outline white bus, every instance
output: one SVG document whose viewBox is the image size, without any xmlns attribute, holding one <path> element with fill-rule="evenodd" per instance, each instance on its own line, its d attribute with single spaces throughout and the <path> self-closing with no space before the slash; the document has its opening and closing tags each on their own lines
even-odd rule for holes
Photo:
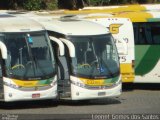
<svg viewBox="0 0 160 120">
<path fill-rule="evenodd" d="M 64 43 L 65 47 L 65 53 L 64 57 L 57 57 L 59 71 L 58 92 L 60 99 L 80 100 L 111 97 L 119 96 L 121 93 L 121 78 L 119 66 L 119 60 L 117 50 L 113 40 L 113 38 L 109 31 L 104 27 L 98 24 L 92 22 L 76 19 L 71 19 L 74 17 L 63 17 L 57 20 L 50 19 L 52 20 L 37 20 L 45 26 L 48 31 L 49 35 L 53 38 L 58 39 Z M 53 44 L 53 49 L 57 46 Z M 54 50 L 58 52 L 58 49 Z"/>
<path fill-rule="evenodd" d="M 114 38 L 119 55 L 120 59 L 120 68 L 122 76 L 122 82 L 133 82 L 135 77 L 134 67 L 135 55 L 134 47 L 135 47 L 134 43 L 134 39 L 133 26 L 131 20 L 127 18 L 118 18 L 106 17 L 105 15 L 109 16 L 106 14 L 90 14 L 83 18 L 84 19 L 88 21 L 91 21 L 99 24 L 104 26 L 109 29 L 112 34 Z"/>
<path fill-rule="evenodd" d="M 131 19 L 133 25 L 134 31 L 135 50 L 135 78 L 134 82 L 137 83 L 160 83 L 160 69 L 159 71 L 160 65 L 160 53 L 157 51 L 160 51 L 160 13 L 157 9 L 157 11 L 145 11 L 122 13 L 115 15 L 117 17 L 126 17 Z"/>
<path fill-rule="evenodd" d="M 0 101 L 6 101 L 4 102 L 15 101 L 27 100 L 48 99 L 53 99 L 57 97 L 57 67 L 53 53 L 48 35 L 46 29 L 38 23 L 32 20 L 26 18 L 18 17 L 13 16 L 8 14 L 0 14 L 0 51 L 1 49 L 0 58 Z M 58 41 L 60 46 L 60 50 L 62 50 L 60 55 L 64 54 L 63 48 L 63 44 Z"/>
</svg>

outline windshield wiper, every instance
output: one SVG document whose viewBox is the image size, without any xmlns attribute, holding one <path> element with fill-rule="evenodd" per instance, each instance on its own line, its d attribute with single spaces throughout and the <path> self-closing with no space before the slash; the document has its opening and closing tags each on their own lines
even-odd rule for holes
<svg viewBox="0 0 160 120">
<path fill-rule="evenodd" d="M 96 69 L 99 69 L 100 75 L 101 73 L 101 65 L 100 60 L 99 60 L 97 55 L 95 51 L 95 49 L 92 41 L 92 47 L 95 58 L 94 63 L 96 66 Z M 91 73 L 93 73 L 95 68 L 94 66 L 94 69 L 92 69 Z M 96 64 L 96 63 L 97 63 L 98 64 Z"/>
</svg>

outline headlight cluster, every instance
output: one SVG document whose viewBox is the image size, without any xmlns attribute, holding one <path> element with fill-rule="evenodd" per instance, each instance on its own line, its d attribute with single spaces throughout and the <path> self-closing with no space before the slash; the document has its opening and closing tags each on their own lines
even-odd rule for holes
<svg viewBox="0 0 160 120">
<path fill-rule="evenodd" d="M 85 85 L 85 84 L 78 82 L 72 81 L 71 83 L 79 87 L 86 88 Z"/>
<path fill-rule="evenodd" d="M 17 89 L 21 87 L 10 83 L 8 83 L 4 81 L 4 85 L 5 85 L 12 88 Z"/>
</svg>

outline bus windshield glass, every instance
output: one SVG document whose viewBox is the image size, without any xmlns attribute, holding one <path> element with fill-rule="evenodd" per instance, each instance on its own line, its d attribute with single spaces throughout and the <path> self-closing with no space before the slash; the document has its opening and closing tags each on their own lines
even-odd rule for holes
<svg viewBox="0 0 160 120">
<path fill-rule="evenodd" d="M 19 33 L 5 33 L 4 35 L 3 42 L 6 46 L 7 48 L 7 52 L 8 56 L 6 61 L 5 59 L 6 68 L 6 72 L 7 76 L 12 78 L 24 80 L 35 79 L 46 79 L 54 76 L 52 75 L 55 74 L 55 62 L 52 54 L 51 47 L 49 43 L 49 37 L 48 39 L 47 34 L 45 31 L 41 31 L 39 32 Z"/>
<path fill-rule="evenodd" d="M 114 77 L 119 75 L 119 62 L 117 50 L 112 37 L 111 34 L 107 34 L 105 35 L 86 36 L 70 36 L 69 40 L 74 44 L 75 48 L 75 58 L 72 58 L 72 72 L 73 74 L 81 77 L 94 78 L 109 78 Z"/>
</svg>

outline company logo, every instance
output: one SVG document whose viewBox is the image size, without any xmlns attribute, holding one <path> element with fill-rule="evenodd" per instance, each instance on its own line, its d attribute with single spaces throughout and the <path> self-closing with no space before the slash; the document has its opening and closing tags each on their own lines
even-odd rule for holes
<svg viewBox="0 0 160 120">
<path fill-rule="evenodd" d="M 111 24 L 109 27 L 110 32 L 113 34 L 118 34 L 119 32 L 120 25 L 121 26 L 123 25 L 121 24 Z"/>
</svg>

